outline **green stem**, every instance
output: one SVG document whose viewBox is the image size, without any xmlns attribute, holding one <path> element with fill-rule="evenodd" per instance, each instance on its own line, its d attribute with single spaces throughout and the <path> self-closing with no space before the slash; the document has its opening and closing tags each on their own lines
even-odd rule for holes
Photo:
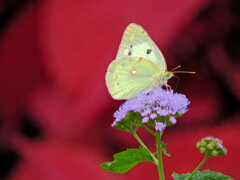
<svg viewBox="0 0 240 180">
<path fill-rule="evenodd" d="M 148 128 L 144 125 L 142 127 L 154 136 L 156 136 L 156 135 L 152 130 Z"/>
<path fill-rule="evenodd" d="M 195 175 L 193 174 L 197 174 L 196 173 L 206 161 L 209 157 L 207 154 L 205 157 L 197 167 L 185 180 L 189 180 Z"/>
<path fill-rule="evenodd" d="M 159 178 L 160 180 L 164 180 L 165 179 L 164 174 L 162 159 L 162 155 L 161 140 L 161 136 L 163 132 L 157 131 L 156 134 L 157 147 L 158 161 L 158 166 Z"/>
<path fill-rule="evenodd" d="M 136 132 L 133 131 L 132 133 L 133 135 L 143 148 L 145 148 L 149 153 L 153 160 L 154 164 L 158 165 L 156 164 L 158 164 L 158 160 L 156 158 L 147 147 L 139 137 L 136 133 Z"/>
</svg>

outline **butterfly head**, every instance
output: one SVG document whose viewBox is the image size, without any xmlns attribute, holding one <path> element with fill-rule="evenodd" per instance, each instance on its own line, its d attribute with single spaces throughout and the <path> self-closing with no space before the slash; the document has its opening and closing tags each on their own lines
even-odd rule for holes
<svg viewBox="0 0 240 180">
<path fill-rule="evenodd" d="M 174 73 L 170 71 L 167 71 L 167 72 L 159 74 L 159 76 L 158 76 L 155 78 L 154 78 L 156 81 L 156 87 L 160 86 L 165 85 L 167 84 L 168 80 L 174 76 Z"/>
<path fill-rule="evenodd" d="M 167 80 L 173 77 L 174 75 L 174 73 L 170 71 L 168 72 L 166 72 L 165 75 L 167 79 Z"/>
</svg>

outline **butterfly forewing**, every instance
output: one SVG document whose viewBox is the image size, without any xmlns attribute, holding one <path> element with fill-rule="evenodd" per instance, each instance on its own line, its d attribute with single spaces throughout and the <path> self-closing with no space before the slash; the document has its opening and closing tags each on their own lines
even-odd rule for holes
<svg viewBox="0 0 240 180">
<path fill-rule="evenodd" d="M 143 58 L 137 57 L 125 57 L 115 60 L 109 65 L 108 70 L 106 74 L 106 83 L 109 91 L 113 98 L 118 99 L 128 99 L 134 97 L 140 93 L 142 91 L 148 92 L 150 90 L 156 85 L 156 77 L 160 74 L 160 70 L 158 66 L 154 63 L 149 60 Z"/>
<path fill-rule="evenodd" d="M 144 29 L 140 26 L 134 23 L 130 23 L 132 24 L 128 25 L 123 35 L 117 55 L 116 59 L 120 59 L 119 58 L 128 56 L 131 57 L 133 56 L 140 57 L 147 59 L 157 64 L 158 65 L 161 72 L 165 72 L 167 67 L 166 68 L 166 63 L 164 58 L 161 52 L 154 42 L 152 40 Z"/>
</svg>

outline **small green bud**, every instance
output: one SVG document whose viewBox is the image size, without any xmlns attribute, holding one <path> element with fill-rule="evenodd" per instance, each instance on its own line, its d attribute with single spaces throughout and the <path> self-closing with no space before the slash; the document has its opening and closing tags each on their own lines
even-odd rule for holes
<svg viewBox="0 0 240 180">
<path fill-rule="evenodd" d="M 200 143 L 201 146 L 206 146 L 208 144 L 203 140 L 201 140 Z"/>
<path fill-rule="evenodd" d="M 225 148 L 223 148 L 220 154 L 221 155 L 225 156 L 226 154 L 227 156 L 227 149 Z"/>
<path fill-rule="evenodd" d="M 205 153 L 206 152 L 206 148 L 204 147 L 200 147 L 199 149 L 201 153 Z"/>
<path fill-rule="evenodd" d="M 212 154 L 210 155 L 215 157 L 219 155 L 218 151 L 214 150 L 210 153 Z"/>
<path fill-rule="evenodd" d="M 196 145 L 197 148 L 199 149 L 201 147 L 201 143 L 199 141 Z"/>
<path fill-rule="evenodd" d="M 227 155 L 227 149 L 225 148 L 223 148 L 223 155 Z"/>
<path fill-rule="evenodd" d="M 213 143 L 209 143 L 207 146 L 208 149 L 211 150 L 214 148 L 214 144 Z"/>
</svg>

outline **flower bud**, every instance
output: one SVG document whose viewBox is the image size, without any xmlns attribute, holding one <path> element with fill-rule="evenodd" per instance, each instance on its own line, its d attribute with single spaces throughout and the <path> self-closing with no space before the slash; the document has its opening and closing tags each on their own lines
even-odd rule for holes
<svg viewBox="0 0 240 180">
<path fill-rule="evenodd" d="M 166 125 L 160 122 L 156 122 L 155 125 L 155 130 L 158 131 L 163 131 L 165 129 Z"/>
<path fill-rule="evenodd" d="M 201 153 L 205 153 L 206 152 L 206 148 L 204 147 L 200 147 L 199 149 Z"/>
<path fill-rule="evenodd" d="M 211 152 L 211 156 L 215 156 L 214 157 L 218 156 L 218 151 L 214 150 Z"/>
<path fill-rule="evenodd" d="M 221 155 L 226 155 L 227 153 L 227 149 L 223 146 L 223 142 L 220 139 L 209 136 L 209 137 L 202 138 L 199 142 L 197 142 L 196 146 L 199 150 L 201 153 L 206 154 L 210 157 L 215 157 Z"/>
<path fill-rule="evenodd" d="M 149 121 L 149 117 L 147 116 L 143 118 L 142 121 L 143 124 L 148 122 Z"/>
<path fill-rule="evenodd" d="M 207 146 L 208 149 L 211 150 L 214 148 L 214 144 L 213 143 L 209 143 Z"/>
<path fill-rule="evenodd" d="M 201 140 L 200 143 L 201 146 L 206 146 L 207 144 L 207 142 L 203 140 Z"/>
<path fill-rule="evenodd" d="M 223 148 L 223 155 L 227 155 L 227 149 L 225 148 Z"/>
<path fill-rule="evenodd" d="M 199 149 L 201 147 L 201 143 L 199 142 L 197 142 L 196 147 Z"/>
</svg>

